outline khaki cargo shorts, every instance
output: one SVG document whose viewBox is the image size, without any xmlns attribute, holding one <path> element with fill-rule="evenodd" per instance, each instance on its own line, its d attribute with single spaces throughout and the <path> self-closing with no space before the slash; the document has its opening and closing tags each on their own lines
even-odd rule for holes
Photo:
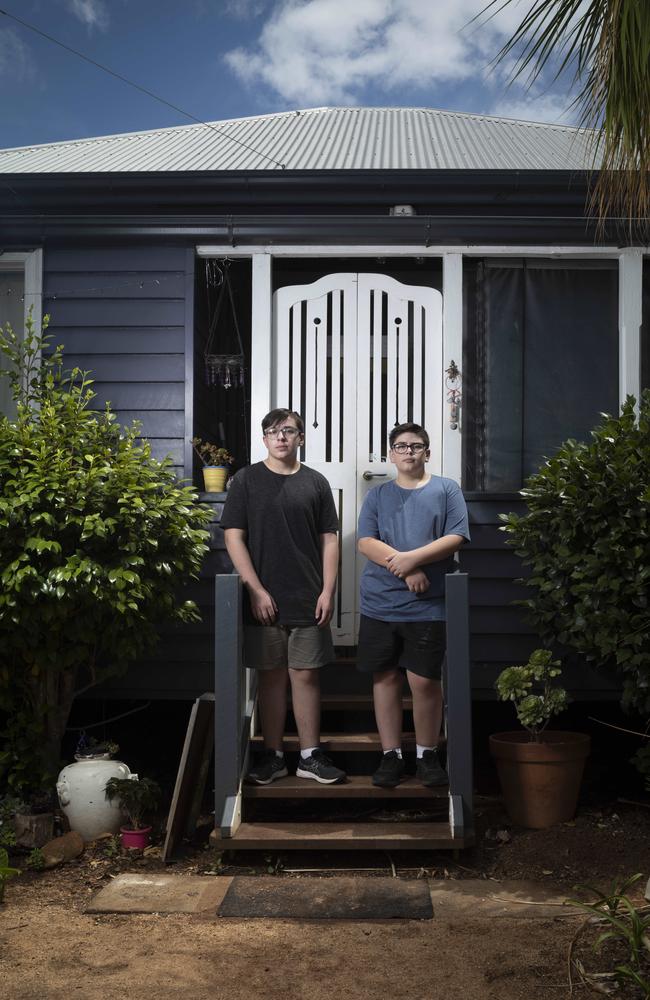
<svg viewBox="0 0 650 1000">
<path fill-rule="evenodd" d="M 330 626 L 322 628 L 317 626 L 296 627 L 277 625 L 246 625 L 244 629 L 244 646 L 243 651 L 244 665 L 250 669 L 269 670 L 284 667 L 295 669 L 315 669 L 325 666 L 334 660 L 335 656 Z"/>
</svg>

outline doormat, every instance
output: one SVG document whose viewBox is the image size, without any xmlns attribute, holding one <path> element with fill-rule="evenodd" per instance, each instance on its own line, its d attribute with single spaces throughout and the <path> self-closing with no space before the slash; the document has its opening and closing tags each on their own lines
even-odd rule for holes
<svg viewBox="0 0 650 1000">
<path fill-rule="evenodd" d="M 291 918 L 305 920 L 373 920 L 406 919 L 419 920 L 432 919 L 433 912 L 428 881 L 422 880 L 405 882 L 394 878 L 366 878 L 344 877 L 322 878 L 291 878 L 235 876 L 217 912 L 219 917 L 263 918 Z"/>
</svg>

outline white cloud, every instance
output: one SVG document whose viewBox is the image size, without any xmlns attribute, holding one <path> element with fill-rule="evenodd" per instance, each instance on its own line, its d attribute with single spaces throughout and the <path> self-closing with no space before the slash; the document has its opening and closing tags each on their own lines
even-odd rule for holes
<svg viewBox="0 0 650 1000">
<path fill-rule="evenodd" d="M 6 77 L 10 76 L 15 80 L 22 81 L 32 76 L 34 71 L 34 64 L 28 47 L 13 28 L 0 29 L 0 77 Z"/>
<path fill-rule="evenodd" d="M 109 20 L 109 16 L 108 11 L 103 0 L 67 0 L 67 7 L 78 19 L 90 29 L 96 28 L 100 29 L 104 29 L 108 26 Z"/>
<path fill-rule="evenodd" d="M 579 114 L 575 108 L 571 106 L 571 100 L 567 95 L 529 93 L 521 96 L 509 98 L 507 94 L 504 98 L 491 104 L 489 113 L 500 117 L 517 119 L 525 121 L 557 124 L 578 125 Z"/>
<path fill-rule="evenodd" d="M 287 106 L 355 104 L 370 96 L 374 104 L 408 88 L 429 103 L 442 89 L 477 82 L 484 98 L 505 88 L 506 66 L 490 66 L 491 61 L 529 8 L 533 0 L 520 0 L 489 17 L 470 24 L 488 0 L 306 0 L 278 0 L 262 27 L 255 44 L 230 50 L 223 58 L 232 70 L 247 86 L 267 88 Z M 522 86 L 512 88 L 517 96 L 525 94 Z"/>
</svg>

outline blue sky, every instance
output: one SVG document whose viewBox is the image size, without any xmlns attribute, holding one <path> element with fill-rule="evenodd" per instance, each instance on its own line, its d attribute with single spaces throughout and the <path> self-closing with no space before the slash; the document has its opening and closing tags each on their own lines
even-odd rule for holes
<svg viewBox="0 0 650 1000">
<path fill-rule="evenodd" d="M 0 7 L 205 121 L 319 106 L 420 106 L 551 122 L 573 122 L 575 118 L 565 87 L 541 82 L 529 91 L 522 85 L 507 86 L 508 66 L 492 67 L 491 61 L 533 0 L 521 0 L 479 26 L 468 24 L 487 0 L 156 0 L 2 0 Z M 0 148 L 186 124 L 190 120 L 65 51 L 12 20 L 0 14 Z"/>
</svg>

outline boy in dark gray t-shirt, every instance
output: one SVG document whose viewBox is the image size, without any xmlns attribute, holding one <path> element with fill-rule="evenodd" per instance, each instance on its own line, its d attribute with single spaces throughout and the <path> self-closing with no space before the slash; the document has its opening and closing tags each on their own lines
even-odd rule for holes
<svg viewBox="0 0 650 1000">
<path fill-rule="evenodd" d="M 429 456 L 429 436 L 420 425 L 409 423 L 394 427 L 389 438 L 391 460 L 397 469 L 397 479 L 370 490 L 359 515 L 358 548 L 368 559 L 361 578 L 361 617 L 357 664 L 359 671 L 372 673 L 375 713 L 384 755 L 372 781 L 379 787 L 395 787 L 405 773 L 401 745 L 403 670 L 407 677 L 413 698 L 413 713 L 417 745 L 417 775 L 426 786 L 446 784 L 448 778 L 438 759 L 437 748 L 442 715 L 441 667 L 445 651 L 445 575 L 453 567 L 453 555 L 469 536 L 467 512 L 461 490 L 453 480 L 428 474 L 424 469 Z"/>
<path fill-rule="evenodd" d="M 248 780 L 262 785 L 288 775 L 283 749 L 288 681 L 291 685 L 293 709 L 302 750 L 296 776 L 330 784 L 345 780 L 345 774 L 320 751 L 320 667 L 335 659 L 330 628 L 338 563 L 338 518 L 327 479 L 298 461 L 298 451 L 304 440 L 304 424 L 299 414 L 284 408 L 268 413 L 261 424 L 268 458 L 238 472 L 233 478 L 221 519 L 228 553 L 245 586 L 244 627 L 244 665 L 258 671 L 258 699 L 265 751 L 249 771 Z"/>
</svg>

